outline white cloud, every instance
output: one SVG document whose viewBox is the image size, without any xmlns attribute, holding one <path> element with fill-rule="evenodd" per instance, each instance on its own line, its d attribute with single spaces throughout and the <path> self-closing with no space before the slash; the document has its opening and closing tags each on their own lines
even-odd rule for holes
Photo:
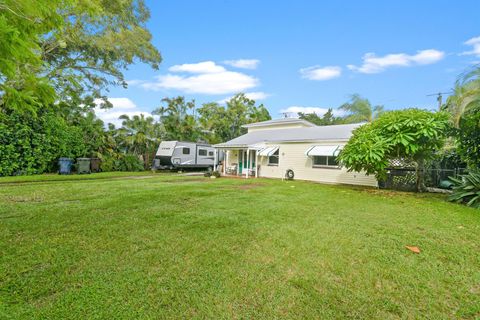
<svg viewBox="0 0 480 320">
<path fill-rule="evenodd" d="M 360 66 L 350 65 L 346 66 L 351 70 L 368 74 L 379 73 L 390 67 L 406 67 L 416 65 L 423 65 L 435 63 L 443 59 L 445 55 L 445 53 L 441 51 L 433 49 L 429 49 L 425 50 L 422 50 L 413 55 L 409 55 L 404 53 L 390 54 L 379 57 L 374 54 L 376 53 L 368 53 L 363 56 L 363 64 Z"/>
<path fill-rule="evenodd" d="M 295 117 L 299 112 L 309 114 L 314 113 L 318 115 L 318 116 L 322 116 L 327 112 L 329 108 L 317 107 L 311 107 L 295 106 L 291 106 L 289 107 L 281 110 L 281 113 L 288 113 L 293 114 Z M 345 114 L 344 111 L 336 109 L 332 109 L 333 115 L 336 116 L 341 116 Z"/>
<path fill-rule="evenodd" d="M 253 100 L 263 100 L 270 96 L 271 95 L 263 92 L 247 92 L 249 93 L 245 93 L 246 97 Z"/>
<path fill-rule="evenodd" d="M 216 73 L 221 73 L 226 71 L 225 68 L 216 64 L 212 61 L 205 61 L 203 62 L 195 63 L 191 64 L 187 64 L 175 65 L 169 68 L 170 73 L 171 72 L 183 72 L 199 74 Z"/>
<path fill-rule="evenodd" d="M 256 101 L 261 100 L 263 100 L 269 97 L 271 95 L 264 92 L 248 92 L 244 95 L 248 98 Z M 217 101 L 219 104 L 223 104 L 230 100 L 233 96 L 230 96 L 221 100 Z"/>
<path fill-rule="evenodd" d="M 112 103 L 113 107 L 109 109 L 101 109 L 99 105 L 101 104 L 102 100 L 98 99 L 94 100 L 97 106 L 94 110 L 97 117 L 102 120 L 105 124 L 112 123 L 117 127 L 121 127 L 122 121 L 118 119 L 122 115 L 127 115 L 130 117 L 142 114 L 146 117 L 153 115 L 150 113 L 139 110 L 135 103 L 128 98 L 107 98 Z"/>
<path fill-rule="evenodd" d="M 441 60 L 445 57 L 445 53 L 442 51 L 437 50 L 433 49 L 428 49 L 426 50 L 418 51 L 416 55 L 410 56 L 411 61 L 417 64 L 422 65 L 432 64 L 437 62 Z"/>
<path fill-rule="evenodd" d="M 472 50 L 468 51 L 462 53 L 462 55 L 474 55 L 478 57 L 480 57 L 480 36 L 469 39 L 465 42 L 463 43 L 466 45 L 472 46 Z"/>
<path fill-rule="evenodd" d="M 260 62 L 260 60 L 256 59 L 239 59 L 237 60 L 227 60 L 223 62 L 226 64 L 237 68 L 250 69 L 256 69 L 258 66 Z"/>
<path fill-rule="evenodd" d="M 339 77 L 341 74 L 341 68 L 337 66 L 327 66 L 325 67 L 314 66 L 306 68 L 300 69 L 300 72 L 303 78 L 311 80 L 323 81 Z"/>
<path fill-rule="evenodd" d="M 108 101 L 112 104 L 114 108 L 119 109 L 135 109 L 136 107 L 135 103 L 128 98 L 108 98 Z M 96 99 L 94 103 L 98 105 L 103 102 L 102 101 L 101 99 Z"/>
<path fill-rule="evenodd" d="M 178 90 L 187 93 L 210 94 L 214 95 L 221 94 L 227 94 L 241 92 L 256 87 L 259 83 L 258 79 L 249 75 L 239 72 L 229 71 L 211 61 L 208 61 L 195 64 L 189 64 L 177 65 L 168 69 L 172 72 L 183 72 L 194 73 L 194 75 L 185 75 L 169 74 L 158 76 L 155 82 L 145 82 L 140 84 L 144 89 L 158 91 L 156 90 L 169 89 Z"/>
<path fill-rule="evenodd" d="M 131 80 L 127 80 L 125 81 L 127 84 L 128 85 L 136 86 L 141 84 L 145 82 L 144 80 L 137 79 L 133 79 Z"/>
</svg>

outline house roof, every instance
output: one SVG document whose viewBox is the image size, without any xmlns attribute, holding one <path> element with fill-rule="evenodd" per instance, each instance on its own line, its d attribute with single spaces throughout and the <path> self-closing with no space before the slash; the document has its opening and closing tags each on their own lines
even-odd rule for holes
<svg viewBox="0 0 480 320">
<path fill-rule="evenodd" d="M 305 126 L 306 127 L 315 127 L 316 125 L 308 121 L 302 119 L 294 118 L 281 118 L 279 119 L 275 119 L 259 122 L 244 125 L 241 127 L 248 128 L 259 127 L 272 126 L 288 124 L 301 124 Z"/>
<path fill-rule="evenodd" d="M 277 129 L 254 131 L 238 137 L 227 142 L 214 145 L 214 147 L 220 148 L 223 147 L 225 148 L 244 147 L 259 145 L 263 143 L 288 142 L 319 141 L 327 140 L 338 141 L 348 141 L 352 134 L 352 131 L 363 124 L 359 123 L 357 124 L 334 125 L 328 126 L 319 126 L 300 128 Z"/>
</svg>

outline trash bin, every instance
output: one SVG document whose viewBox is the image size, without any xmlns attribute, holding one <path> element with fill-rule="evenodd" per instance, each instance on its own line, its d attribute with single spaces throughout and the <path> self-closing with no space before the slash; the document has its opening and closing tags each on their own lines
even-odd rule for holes
<svg viewBox="0 0 480 320">
<path fill-rule="evenodd" d="M 71 169 L 73 162 L 73 160 L 69 158 L 67 158 L 61 157 L 63 158 L 59 158 L 58 165 L 59 163 L 59 174 L 69 174 L 71 173 Z"/>
<path fill-rule="evenodd" d="M 442 189 L 452 189 L 452 188 L 454 184 L 449 180 L 441 180 L 439 184 L 439 187 Z"/>
<path fill-rule="evenodd" d="M 80 174 L 87 173 L 91 173 L 90 168 L 90 158 L 77 158 L 77 173 Z"/>
<path fill-rule="evenodd" d="M 90 161 L 90 168 L 91 172 L 100 172 L 100 166 L 101 160 L 98 158 L 91 158 Z"/>
</svg>

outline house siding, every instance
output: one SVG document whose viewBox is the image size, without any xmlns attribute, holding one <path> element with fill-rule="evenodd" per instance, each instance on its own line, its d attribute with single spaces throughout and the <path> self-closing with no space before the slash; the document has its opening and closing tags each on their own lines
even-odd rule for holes
<svg viewBox="0 0 480 320">
<path fill-rule="evenodd" d="M 287 169 L 293 170 L 295 175 L 295 179 L 337 184 L 345 184 L 371 186 L 378 186 L 375 176 L 368 176 L 363 173 L 353 172 L 349 172 L 344 168 L 316 168 L 312 166 L 312 158 L 305 155 L 307 149 L 315 145 L 344 145 L 347 141 L 327 141 L 329 142 L 305 143 L 289 143 L 267 144 L 270 146 L 279 146 L 279 162 L 278 166 L 272 166 L 268 165 L 268 157 L 259 157 L 258 166 L 259 164 L 259 176 L 271 178 L 283 178 Z"/>
</svg>

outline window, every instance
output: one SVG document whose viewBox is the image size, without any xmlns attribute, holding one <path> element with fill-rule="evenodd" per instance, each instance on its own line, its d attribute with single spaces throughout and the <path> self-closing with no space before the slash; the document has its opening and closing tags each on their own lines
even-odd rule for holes
<svg viewBox="0 0 480 320">
<path fill-rule="evenodd" d="M 201 156 L 207 156 L 207 150 L 205 149 L 199 149 L 198 154 Z"/>
<path fill-rule="evenodd" d="M 313 166 L 316 167 L 339 167 L 337 157 L 333 156 L 313 156 Z"/>
<path fill-rule="evenodd" d="M 186 155 L 190 154 L 190 148 L 188 148 L 184 147 L 183 150 L 183 154 L 187 154 Z"/>
<path fill-rule="evenodd" d="M 268 157 L 268 165 L 274 166 L 278 166 L 279 162 L 279 149 L 277 149 L 272 155 Z"/>
<path fill-rule="evenodd" d="M 209 151 L 209 156 L 214 156 L 214 152 L 213 151 Z"/>
</svg>

